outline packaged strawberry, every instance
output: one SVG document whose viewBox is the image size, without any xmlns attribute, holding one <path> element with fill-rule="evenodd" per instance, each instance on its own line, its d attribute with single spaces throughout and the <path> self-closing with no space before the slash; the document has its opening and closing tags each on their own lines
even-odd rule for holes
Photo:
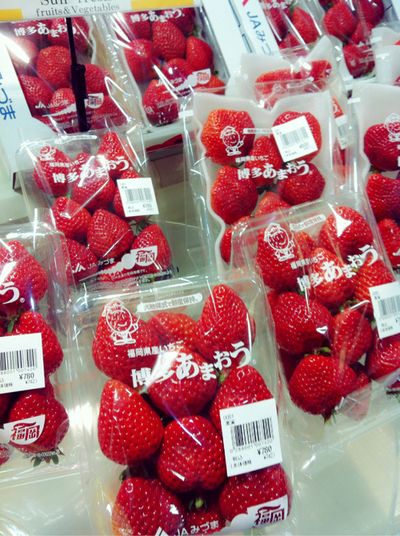
<svg viewBox="0 0 400 536">
<path fill-rule="evenodd" d="M 233 226 L 247 218 L 268 211 L 269 199 L 277 200 L 285 207 L 309 202 L 332 193 L 335 189 L 334 157 L 337 132 L 330 93 L 324 92 L 295 95 L 279 100 L 271 110 L 260 108 L 256 103 L 246 99 L 206 94 L 195 94 L 183 112 L 185 116 L 186 150 L 190 172 L 189 179 L 197 204 L 198 211 L 204 231 L 215 244 L 214 256 L 219 267 L 224 268 L 220 258 L 229 261 L 230 234 Z"/>
<path fill-rule="evenodd" d="M 20 179 L 30 215 L 37 206 L 50 208 L 55 227 L 66 236 L 66 249 L 71 261 L 72 272 L 67 273 L 69 284 L 84 282 L 114 283 L 128 279 L 143 281 L 171 277 L 173 264 L 171 248 L 157 217 L 159 213 L 155 189 L 156 185 L 150 175 L 140 129 L 132 128 L 128 131 L 107 130 L 104 134 L 97 132 L 57 137 L 51 140 L 23 144 L 19 154 Z"/>
<path fill-rule="evenodd" d="M 253 267 L 259 272 L 265 284 L 280 357 L 280 370 L 287 405 L 288 425 L 299 434 L 316 442 L 325 437 L 333 443 L 358 424 L 362 428 L 376 417 L 376 407 L 383 412 L 393 410 L 388 393 L 397 392 L 399 385 L 400 357 L 398 317 L 398 303 L 400 288 L 386 260 L 374 220 L 367 201 L 362 195 L 340 194 L 329 199 L 316 201 L 307 205 L 277 211 L 249 222 L 233 235 L 234 262 L 248 268 Z M 338 427 L 326 427 L 324 423 L 333 418 Z"/>
<path fill-rule="evenodd" d="M 284 53 L 289 50 L 295 54 L 301 54 L 309 50 L 318 40 L 323 35 L 323 30 L 319 22 L 319 16 L 322 11 L 317 5 L 314 10 L 310 9 L 310 3 L 305 0 L 285 0 L 278 2 L 271 0 L 267 0 L 261 3 L 265 14 L 270 25 L 279 49 Z"/>
<path fill-rule="evenodd" d="M 90 364 L 87 377 L 92 388 L 84 393 L 94 412 L 86 442 L 92 465 L 91 485 L 86 495 L 97 504 L 93 518 L 99 531 L 123 535 L 188 534 L 233 533 L 282 521 L 289 515 L 292 499 L 287 460 L 282 461 L 277 410 L 274 395 L 277 386 L 274 350 L 265 328 L 265 300 L 260 279 L 234 274 L 230 280 L 197 276 L 141 287 L 140 291 L 86 294 L 74 302 L 73 310 L 77 345 Z"/>
<path fill-rule="evenodd" d="M 65 275 L 65 259 L 61 236 L 56 230 L 42 221 L 37 213 L 37 219 L 31 224 L 1 225 L 0 230 L 0 271 L 2 275 L 0 286 L 0 458 L 0 485 L 19 484 L 30 481 L 38 481 L 79 472 L 80 453 L 76 441 L 76 429 L 71 429 L 69 413 L 73 409 L 70 380 L 75 369 L 63 353 L 69 349 L 66 316 L 66 309 L 69 296 Z"/>
<path fill-rule="evenodd" d="M 376 81 L 381 84 L 400 85 L 400 23 L 391 22 L 374 28 L 372 32 L 372 39 L 376 70 Z"/>
<path fill-rule="evenodd" d="M 369 88 L 358 87 L 354 94 L 354 105 L 359 131 L 360 173 L 362 177 L 366 177 L 365 184 L 366 192 L 379 228 L 384 245 L 393 268 L 398 271 L 400 267 L 400 185 L 399 177 L 400 167 L 399 133 L 400 129 L 400 108 L 399 104 L 400 88 L 381 84 L 375 84 Z"/>
<path fill-rule="evenodd" d="M 322 19 L 322 23 L 326 33 L 334 38 L 343 55 L 342 68 L 342 74 L 350 89 L 356 79 L 372 76 L 374 69 L 374 58 L 372 49 L 371 32 L 378 24 L 388 21 L 395 17 L 392 6 L 392 2 L 384 0 L 341 0 L 337 2 L 324 2 L 325 12 Z"/>
<path fill-rule="evenodd" d="M 118 51 L 121 62 L 140 91 L 142 105 L 148 126 L 160 126 L 175 122 L 179 117 L 179 99 L 193 91 L 208 91 L 220 94 L 224 93 L 227 70 L 218 48 L 203 8 L 197 7 L 123 13 L 117 13 L 107 18 L 114 48 Z"/>
<path fill-rule="evenodd" d="M 21 122 L 21 130 L 26 126 L 24 122 L 28 116 L 32 132 L 38 131 L 39 138 L 45 124 L 50 135 L 51 130 L 70 132 L 78 131 L 77 109 L 71 78 L 71 55 L 65 18 L 52 18 L 54 19 L 4 23 L 0 25 L 0 32 L 4 39 L 2 47 L 2 70 L 8 91 L 13 94 L 14 102 L 17 96 L 25 102 L 23 114 L 19 109 L 16 119 Z M 105 123 L 119 126 L 128 122 L 129 116 L 140 117 L 140 112 L 136 106 L 132 88 L 126 80 L 121 80 L 118 74 L 121 69 L 118 62 L 118 58 L 107 55 L 107 50 L 103 43 L 104 39 L 95 24 L 96 19 L 89 17 L 73 17 L 72 22 L 78 63 L 83 64 L 85 69 L 86 93 L 86 111 L 91 128 L 103 128 Z"/>
</svg>

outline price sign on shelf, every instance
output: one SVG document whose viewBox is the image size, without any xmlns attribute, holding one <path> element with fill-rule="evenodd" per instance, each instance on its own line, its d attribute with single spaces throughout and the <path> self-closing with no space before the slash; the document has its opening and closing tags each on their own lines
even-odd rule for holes
<svg viewBox="0 0 400 536">
<path fill-rule="evenodd" d="M 55 17 L 64 17 L 85 16 L 122 11 L 154 10 L 161 9 L 167 9 L 185 7 L 192 7 L 199 4 L 199 0 L 16 0 L 10 8 L 10 0 L 0 0 L 0 21 L 12 21 L 26 19 L 43 19 Z"/>
</svg>

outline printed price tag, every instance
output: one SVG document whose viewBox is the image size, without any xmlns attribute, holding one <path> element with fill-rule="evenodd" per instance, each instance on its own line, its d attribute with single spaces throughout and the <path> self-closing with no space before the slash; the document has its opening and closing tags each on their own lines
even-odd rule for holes
<svg viewBox="0 0 400 536">
<path fill-rule="evenodd" d="M 150 177 L 145 178 L 125 179 L 118 179 L 117 182 L 118 188 L 120 193 L 124 211 L 126 217 L 130 217 L 151 215 L 155 215 L 159 214 L 159 211 L 152 181 Z"/>
<path fill-rule="evenodd" d="M 318 150 L 316 143 L 305 116 L 301 116 L 297 118 L 280 125 L 272 127 L 272 133 L 278 146 L 282 158 L 284 162 L 299 159 Z"/>
<path fill-rule="evenodd" d="M 349 144 L 348 133 L 348 120 L 347 115 L 343 115 L 336 118 L 336 123 L 338 131 L 338 138 L 339 144 L 342 150 L 346 149 L 347 148 Z"/>
<path fill-rule="evenodd" d="M 43 388 L 45 383 L 43 360 L 42 340 L 41 333 L 34 334 L 18 335 L 7 337 L 2 337 L 1 341 L 0 358 L 0 394 L 24 391 L 32 389 Z"/>
<path fill-rule="evenodd" d="M 242 406 L 220 410 L 225 457 L 228 477 L 243 474 L 268 467 L 282 462 L 282 457 L 279 434 L 276 404 L 274 398 Z"/>
<path fill-rule="evenodd" d="M 374 312 L 375 319 L 377 323 L 377 327 L 380 338 L 385 338 L 400 333 L 400 282 L 394 282 L 369 288 Z"/>
</svg>

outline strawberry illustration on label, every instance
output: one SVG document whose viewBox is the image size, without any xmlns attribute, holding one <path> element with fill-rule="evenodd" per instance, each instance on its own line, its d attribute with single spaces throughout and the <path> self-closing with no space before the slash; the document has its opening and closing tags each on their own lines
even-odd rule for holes
<svg viewBox="0 0 400 536">
<path fill-rule="evenodd" d="M 227 155 L 229 156 L 240 155 L 241 153 L 239 149 L 244 145 L 244 139 L 240 135 L 238 131 L 232 126 L 226 126 L 221 132 L 220 137 L 225 146 Z"/>
<path fill-rule="evenodd" d="M 111 337 L 115 346 L 122 345 L 136 342 L 136 340 L 133 336 L 139 328 L 138 321 L 134 322 L 132 315 L 120 301 L 115 301 L 107 305 L 104 310 L 102 316 L 105 317 L 107 324 L 111 331 Z"/>
<path fill-rule="evenodd" d="M 288 232 L 279 224 L 275 223 L 271 223 L 266 230 L 264 236 L 264 241 L 268 243 L 273 250 L 275 250 L 275 255 L 279 261 L 284 261 L 294 257 L 293 251 L 295 246 L 293 240 L 289 236 Z"/>
</svg>

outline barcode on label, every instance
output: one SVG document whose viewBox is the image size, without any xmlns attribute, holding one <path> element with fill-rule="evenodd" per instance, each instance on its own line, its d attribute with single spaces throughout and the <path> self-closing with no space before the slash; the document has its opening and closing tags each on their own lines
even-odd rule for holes
<svg viewBox="0 0 400 536">
<path fill-rule="evenodd" d="M 381 285 L 370 288 L 370 293 L 379 336 L 383 338 L 398 334 L 400 333 L 400 282 L 394 281 L 394 282 Z"/>
<path fill-rule="evenodd" d="M 285 133 L 282 134 L 282 138 L 283 142 L 286 147 L 294 145 L 299 145 L 305 142 L 307 142 L 308 134 L 307 136 L 307 131 L 303 126 L 301 129 L 292 131 L 285 134 Z"/>
<path fill-rule="evenodd" d="M 272 127 L 272 132 L 282 158 L 284 162 L 299 159 L 318 150 L 313 134 L 305 116 L 301 115 L 295 119 L 286 122 Z"/>
<path fill-rule="evenodd" d="M 264 418 L 264 419 L 234 426 L 231 431 L 232 435 L 232 442 L 235 447 L 241 447 L 249 445 L 255 445 L 261 442 L 272 441 L 274 437 L 273 431 L 272 418 Z"/>
<path fill-rule="evenodd" d="M 390 316 L 397 315 L 395 314 L 400 314 L 400 295 L 397 295 L 378 301 L 379 312 L 380 316 L 384 318 Z"/>
<path fill-rule="evenodd" d="M 342 150 L 346 149 L 348 145 L 348 124 L 347 115 L 343 115 L 336 118 L 336 123 L 338 130 L 338 139 L 340 146 Z"/>
<path fill-rule="evenodd" d="M 0 352 L 0 372 L 8 371 L 13 370 L 20 370 L 30 368 L 36 368 L 38 363 L 37 352 L 35 348 L 28 349 Z"/>
<path fill-rule="evenodd" d="M 130 203 L 145 202 L 152 202 L 152 191 L 146 188 L 144 189 L 126 190 L 126 195 Z"/>
</svg>

